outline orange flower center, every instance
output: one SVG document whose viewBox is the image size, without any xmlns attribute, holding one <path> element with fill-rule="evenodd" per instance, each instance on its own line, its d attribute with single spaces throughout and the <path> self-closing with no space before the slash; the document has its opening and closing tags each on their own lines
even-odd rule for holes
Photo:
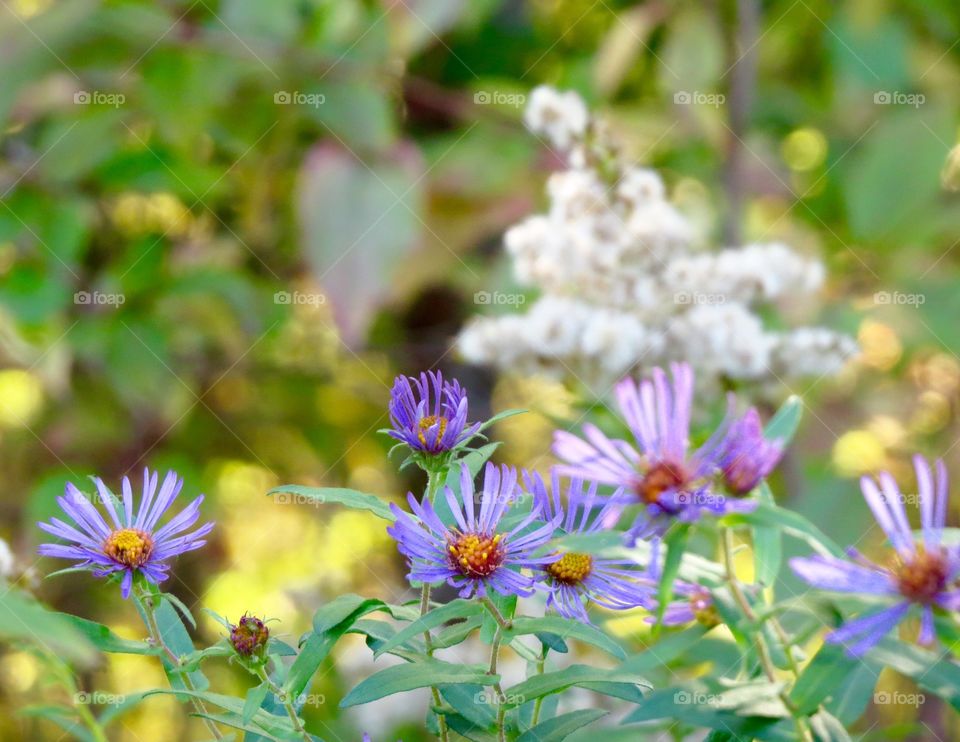
<svg viewBox="0 0 960 742">
<path fill-rule="evenodd" d="M 104 552 L 111 558 L 119 563 L 132 568 L 137 568 L 142 566 L 150 559 L 154 546 L 152 538 L 142 530 L 131 528 L 124 528 L 112 532 L 103 545 Z"/>
<path fill-rule="evenodd" d="M 921 603 L 930 603 L 942 592 L 946 585 L 948 574 L 948 567 L 942 551 L 927 552 L 921 547 L 913 558 L 902 563 L 894 569 L 895 576 L 900 593 L 909 600 Z"/>
<path fill-rule="evenodd" d="M 659 462 L 649 469 L 643 477 L 635 486 L 635 492 L 642 501 L 648 504 L 656 504 L 663 493 L 669 490 L 674 489 L 688 482 L 689 477 L 681 466 L 665 462 Z"/>
<path fill-rule="evenodd" d="M 558 582 L 569 585 L 577 585 L 590 575 L 593 566 L 592 557 L 588 554 L 569 552 L 562 555 L 560 559 L 546 566 L 545 570 Z"/>
<path fill-rule="evenodd" d="M 709 592 L 699 590 L 691 595 L 689 600 L 692 611 L 697 622 L 709 628 L 715 627 L 721 623 L 720 616 L 713 603 L 712 598 Z"/>
<path fill-rule="evenodd" d="M 455 532 L 448 537 L 448 553 L 451 566 L 462 574 L 469 577 L 486 577 L 493 573 L 503 562 L 505 554 L 504 546 L 501 534 L 491 535 Z"/>
<path fill-rule="evenodd" d="M 418 438 L 422 445 L 426 447 L 435 445 L 435 442 L 440 440 L 444 434 L 447 427 L 448 421 L 446 417 L 433 415 L 429 415 L 420 419 L 418 426 Z M 426 438 L 426 432 L 439 423 L 439 427 L 432 440 L 428 442 Z"/>
</svg>

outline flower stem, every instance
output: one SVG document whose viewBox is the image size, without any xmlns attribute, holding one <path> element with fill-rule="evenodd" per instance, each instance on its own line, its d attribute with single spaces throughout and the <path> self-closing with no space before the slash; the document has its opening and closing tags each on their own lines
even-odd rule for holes
<svg viewBox="0 0 960 742">
<path fill-rule="evenodd" d="M 273 681 L 268 674 L 264 665 L 259 664 L 255 673 L 261 680 L 267 684 L 270 690 L 277 699 L 284 707 L 291 721 L 296 732 L 307 742 L 312 742 L 312 738 L 307 732 L 294 707 L 288 694 Z"/>
<path fill-rule="evenodd" d="M 420 609 L 420 617 L 424 616 L 429 611 L 430 591 L 430 584 L 424 583 L 422 587 Z M 448 742 L 448 733 L 445 715 L 438 711 L 436 712 L 441 741 Z M 429 629 L 424 631 L 424 640 L 427 656 L 432 657 L 434 652 Z M 431 686 L 431 694 L 435 706 L 439 708 L 442 704 L 442 702 L 438 688 L 435 686 Z"/>
<path fill-rule="evenodd" d="M 756 624 L 756 615 L 736 577 L 734 561 L 734 536 L 732 528 L 724 528 L 722 542 L 725 571 L 728 584 L 735 601 L 746 619 L 752 624 Z M 799 738 L 805 742 L 813 742 L 813 737 L 805 717 L 798 714 L 797 709 L 785 687 L 778 695 L 795 722 Z M 764 673 L 771 683 L 777 683 L 776 671 L 761 627 L 757 627 L 756 640 L 757 653 Z M 789 647 L 785 647 L 785 650 L 789 656 Z"/>
<path fill-rule="evenodd" d="M 530 724 L 531 728 L 536 726 L 539 721 L 543 699 L 542 695 L 535 700 Z M 537 664 L 536 675 L 541 675 L 544 671 L 547 655 L 549 651 L 549 647 L 543 645 L 540 657 Z"/>
<path fill-rule="evenodd" d="M 141 607 L 141 612 L 147 627 L 152 643 L 163 651 L 173 668 L 177 668 L 180 664 L 180 658 L 165 642 L 160 631 L 154 611 L 155 607 L 155 597 L 139 587 L 136 592 L 136 598 Z M 211 719 L 207 718 L 208 712 L 201 699 L 191 695 L 190 700 L 195 710 L 203 719 L 206 726 L 216 739 L 223 739 L 223 735 Z M 196 689 L 188 673 L 183 673 L 181 677 L 184 684 L 188 690 L 196 693 Z"/>
<path fill-rule="evenodd" d="M 512 627 L 512 622 L 505 618 L 490 598 L 484 595 L 481 600 L 501 629 L 508 630 Z"/>
<path fill-rule="evenodd" d="M 496 723 L 498 736 L 498 742 L 506 742 L 505 721 L 505 715 L 506 711 L 505 704 L 506 700 L 500 683 L 496 682 L 492 686 L 496 694 L 495 701 L 497 705 L 497 719 Z M 496 675 L 497 671 L 499 655 L 502 639 L 504 624 L 498 621 L 498 627 L 495 633 L 491 647 L 490 663 L 488 673 L 491 675 Z M 500 616 L 499 612 L 495 612 L 495 617 Z M 494 610 L 496 610 L 492 603 L 490 603 Z M 486 597 L 482 600 L 489 601 Z"/>
<path fill-rule="evenodd" d="M 105 732 L 99 721 L 86 705 L 78 698 L 79 694 L 73 674 L 68 665 L 58 655 L 44 653 L 44 656 L 52 666 L 53 672 L 74 700 L 73 707 L 83 723 L 87 727 L 94 742 L 109 742 Z"/>
</svg>

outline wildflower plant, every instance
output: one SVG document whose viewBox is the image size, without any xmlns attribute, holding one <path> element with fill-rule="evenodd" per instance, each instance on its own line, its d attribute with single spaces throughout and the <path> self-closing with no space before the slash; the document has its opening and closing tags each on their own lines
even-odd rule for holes
<svg viewBox="0 0 960 742">
<path fill-rule="evenodd" d="M 319 606 L 300 641 L 283 642 L 263 618 L 248 613 L 231 622 L 207 609 L 224 628 L 216 643 L 195 647 L 191 609 L 161 587 L 175 572 L 177 555 L 203 547 L 212 524 L 197 527 L 202 498 L 177 511 L 181 479 L 147 473 L 139 503 L 126 479 L 119 499 L 97 478 L 95 499 L 69 484 L 60 504 L 71 522 L 56 517 L 40 526 L 62 543 L 42 545 L 42 555 L 71 560 L 70 580 L 81 570 L 114 580 L 144 618 L 147 640 L 122 639 L 105 627 L 71 616 L 58 617 L 101 652 L 129 652 L 158 657 L 170 684 L 144 693 L 174 695 L 207 725 L 204 738 L 243 732 L 251 739 L 320 740 L 304 700 L 323 667 L 337 662 L 339 641 L 348 633 L 362 635 L 374 661 L 393 655 L 335 701 L 345 709 L 420 690 L 425 735 L 443 740 L 574 740 L 596 732 L 622 740 L 669 734 L 676 739 L 841 740 L 868 705 L 882 667 L 889 667 L 960 708 L 960 668 L 951 653 L 958 634 L 960 556 L 954 531 L 947 528 L 949 489 L 945 463 L 915 458 L 920 528 L 914 531 L 902 491 L 888 473 L 862 480 L 863 494 L 889 544 L 893 558 L 874 562 L 855 549 L 842 550 L 810 520 L 776 503 L 768 481 L 798 426 L 802 403 L 792 398 L 765 424 L 756 408 L 740 413 L 734 398 L 716 424 L 697 431 L 692 418 L 695 382 L 691 367 L 679 363 L 616 387 L 616 414 L 584 425 L 580 434 L 558 430 L 554 449 L 561 461 L 544 473 L 493 464 L 498 442 L 474 443 L 491 422 L 468 422 L 468 391 L 434 372 L 398 381 L 390 398 L 391 436 L 409 451 L 406 463 L 422 469 L 423 491 L 390 500 L 348 488 L 286 485 L 271 491 L 358 510 L 383 521 L 410 584 L 406 599 L 389 603 L 380 596 L 340 595 Z M 212 689 L 204 668 L 208 662 L 234 662 L 252 678 L 245 696 L 237 698 Z M 102 742 L 111 716 L 80 707 L 70 710 L 86 736 Z M 786 537 L 812 552 L 783 565 Z M 745 581 L 743 566 L 752 557 L 752 578 Z"/>
</svg>

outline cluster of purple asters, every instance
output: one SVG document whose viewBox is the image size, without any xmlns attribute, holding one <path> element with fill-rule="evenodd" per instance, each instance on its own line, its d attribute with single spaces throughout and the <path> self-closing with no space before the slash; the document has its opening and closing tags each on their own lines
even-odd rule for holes
<svg viewBox="0 0 960 742">
<path fill-rule="evenodd" d="M 564 432 L 556 433 L 554 452 L 567 463 L 554 468 L 549 489 L 538 475 L 524 474 L 524 483 L 533 503 L 527 512 L 516 514 L 509 528 L 501 524 L 513 503 L 525 499 L 514 470 L 488 465 L 477 504 L 472 477 L 465 465 L 462 469 L 459 498 L 448 486 L 441 494 L 452 515 L 445 523 L 438 514 L 435 503 L 408 495 L 410 514 L 391 505 L 396 521 L 389 531 L 408 560 L 410 581 L 431 584 L 447 581 L 464 596 L 485 595 L 491 590 L 506 595 L 528 595 L 538 589 L 546 592 L 548 605 L 570 619 L 587 620 L 586 602 L 617 610 L 653 605 L 656 585 L 628 559 L 601 559 L 587 553 L 549 549 L 552 538 L 614 529 L 626 507 L 640 503 L 642 510 L 629 532 L 631 539 L 660 535 L 674 520 L 693 521 L 705 512 L 717 514 L 749 510 L 756 504 L 742 498 L 773 470 L 783 453 L 781 442 L 765 440 L 757 411 L 751 409 L 739 419 L 732 408 L 714 436 L 702 447 L 691 452 L 688 439 L 694 387 L 693 373 L 687 364 L 674 364 L 672 383 L 661 368 L 639 385 L 624 379 L 616 388 L 617 401 L 638 446 L 609 438 L 593 425 L 584 426 L 585 440 Z M 391 401 L 392 435 L 416 451 L 433 454 L 448 451 L 477 433 L 481 426 L 466 424 L 466 396 L 458 383 L 443 382 L 438 373 L 415 379 L 397 378 Z M 689 598 L 688 605 L 710 607 L 709 593 L 693 585 L 679 585 L 678 594 Z M 560 476 L 570 477 L 564 506 Z M 600 484 L 617 488 L 609 496 L 598 495 Z M 669 610 L 670 618 L 680 618 L 676 610 Z"/>
<path fill-rule="evenodd" d="M 943 461 L 937 460 L 935 477 L 927 462 L 919 455 L 913 458 L 918 487 L 922 539 L 917 543 L 905 512 L 904 497 L 890 473 L 882 472 L 876 482 L 867 476 L 861 479 L 861 488 L 865 499 L 894 551 L 893 563 L 883 566 L 873 563 L 851 547 L 847 559 L 821 555 L 792 559 L 790 563 L 793 570 L 809 584 L 822 590 L 879 596 L 892 601 L 892 605 L 859 617 L 827 635 L 827 641 L 844 645 L 850 655 L 861 655 L 872 647 L 903 620 L 914 605 L 920 608 L 921 624 L 919 642 L 927 645 L 935 640 L 933 609 L 960 610 L 960 586 L 956 585 L 960 572 L 960 551 L 943 543 L 948 497 L 948 477 Z"/>
<path fill-rule="evenodd" d="M 445 381 L 440 371 L 422 372 L 419 378 L 402 376 L 396 378 L 392 389 L 388 408 L 392 427 L 384 432 L 409 447 L 414 454 L 427 460 L 438 459 L 443 462 L 450 453 L 465 446 L 480 430 L 481 423 L 468 423 L 468 397 L 457 380 Z"/>
<path fill-rule="evenodd" d="M 124 598 L 129 597 L 135 575 L 141 575 L 149 582 L 157 584 L 167 579 L 170 558 L 205 545 L 204 538 L 215 525 L 210 521 L 191 532 L 186 532 L 197 522 L 203 495 L 199 496 L 160 528 L 159 522 L 181 492 L 183 482 L 174 471 L 168 472 L 158 492 L 158 473 L 145 469 L 142 496 L 135 514 L 132 486 L 127 476 L 122 479 L 122 501 L 117 500 L 100 478 L 94 478 L 99 500 L 107 514 L 106 520 L 92 502 L 71 483 L 67 483 L 64 496 L 57 498 L 57 502 L 72 521 L 73 526 L 54 516 L 49 523 L 38 523 L 41 529 L 69 543 L 62 544 L 42 544 L 38 550 L 41 555 L 74 560 L 76 567 L 88 569 L 97 577 L 121 574 L 121 591 Z"/>
<path fill-rule="evenodd" d="M 558 468 L 566 475 L 621 488 L 632 503 L 641 505 L 642 510 L 628 533 L 631 538 L 647 538 L 662 534 L 674 520 L 693 521 L 706 513 L 716 515 L 748 511 L 755 507 L 755 502 L 740 498 L 753 490 L 773 469 L 782 457 L 783 449 L 781 442 L 765 440 L 757 411 L 751 408 L 742 418 L 736 418 L 733 408 L 714 434 L 701 447 L 691 450 L 689 439 L 695 377 L 688 364 L 672 364 L 672 382 L 661 368 L 654 368 L 651 379 L 645 379 L 638 385 L 630 378 L 622 380 L 614 390 L 618 406 L 635 440 L 635 445 L 623 440 L 610 438 L 592 424 L 584 425 L 582 438 L 565 431 L 555 432 L 553 451 L 565 463 Z M 726 488 L 727 496 L 719 490 L 718 481 Z"/>
</svg>

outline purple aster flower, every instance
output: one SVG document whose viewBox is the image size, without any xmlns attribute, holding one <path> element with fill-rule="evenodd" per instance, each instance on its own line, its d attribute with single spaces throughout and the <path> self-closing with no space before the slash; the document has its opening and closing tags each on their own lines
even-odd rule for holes
<svg viewBox="0 0 960 742">
<path fill-rule="evenodd" d="M 653 369 L 652 378 L 642 381 L 639 386 L 626 377 L 614 388 L 618 405 L 640 448 L 639 452 L 627 441 L 610 439 L 592 424 L 583 427 L 585 440 L 564 431 L 555 432 L 553 449 L 555 454 L 567 463 L 559 468 L 563 474 L 623 488 L 645 507 L 628 534 L 636 539 L 662 533 L 674 518 L 689 521 L 696 520 L 704 511 L 718 514 L 751 509 L 755 504 L 729 499 L 710 490 L 710 479 L 717 470 L 717 449 L 725 431 L 724 425 L 699 449 L 691 451 L 688 441 L 694 382 L 693 372 L 688 364 L 672 364 L 673 383 L 671 389 L 666 373 L 660 368 Z"/>
<path fill-rule="evenodd" d="M 590 601 L 606 608 L 617 610 L 632 609 L 645 604 L 650 596 L 650 587 L 637 581 L 643 576 L 635 563 L 626 559 L 601 559 L 587 553 L 567 552 L 552 555 L 555 561 L 541 566 L 538 585 L 547 591 L 547 607 L 554 607 L 564 617 L 590 622 L 584 603 Z M 527 488 L 533 495 L 538 508 L 548 520 L 560 522 L 559 528 L 566 534 L 588 534 L 607 529 L 617 521 L 624 505 L 622 497 L 601 498 L 597 496 L 597 483 L 586 486 L 579 480 L 571 480 L 567 492 L 567 505 L 565 511 L 560 498 L 561 486 L 559 473 L 555 467 L 552 471 L 550 493 L 539 474 L 526 473 L 524 478 Z"/>
<path fill-rule="evenodd" d="M 416 451 L 429 455 L 443 454 L 461 446 L 478 433 L 481 423 L 467 423 L 468 401 L 466 394 L 457 380 L 444 381 L 440 370 L 421 373 L 419 378 L 398 376 L 391 391 L 389 411 L 393 428 L 385 432 Z"/>
<path fill-rule="evenodd" d="M 662 620 L 663 625 L 681 625 L 690 623 L 695 621 L 709 628 L 716 626 L 722 623 L 713 601 L 712 595 L 708 589 L 700 585 L 679 580 L 673 582 L 673 594 L 677 599 L 667 605 Z M 651 543 L 651 558 L 644 577 L 651 584 L 651 597 L 647 607 L 653 614 L 658 611 L 659 602 L 656 598 L 661 578 L 660 558 L 661 544 L 658 539 Z M 656 623 L 656 616 L 651 616 L 644 619 L 649 623 Z"/>
<path fill-rule="evenodd" d="M 949 549 L 942 544 L 948 497 L 948 482 L 946 469 L 942 461 L 937 460 L 935 479 L 924 457 L 917 455 L 914 460 L 918 486 L 922 534 L 921 543 L 916 543 L 906 515 L 900 490 L 890 474 L 882 471 L 877 482 L 867 476 L 861 479 L 862 492 L 878 523 L 885 532 L 896 555 L 892 566 L 881 566 L 870 561 L 854 549 L 848 549 L 849 559 L 821 555 L 792 559 L 789 563 L 796 574 L 816 588 L 839 592 L 877 595 L 893 599 L 893 605 L 857 618 L 827 635 L 827 641 L 843 644 L 851 655 L 862 655 L 902 621 L 914 604 L 921 608 L 920 644 L 931 644 L 934 640 L 933 607 L 960 610 L 960 590 L 954 584 L 960 572 L 960 555 L 956 549 Z"/>
<path fill-rule="evenodd" d="M 94 478 L 100 500 L 110 520 L 105 520 L 97 508 L 71 483 L 66 483 L 65 496 L 57 497 L 58 504 L 73 521 L 73 526 L 55 517 L 48 523 L 38 523 L 41 529 L 71 543 L 65 544 L 42 544 L 38 550 L 40 555 L 77 560 L 76 567 L 89 567 L 94 575 L 100 577 L 123 572 L 121 590 L 124 598 L 129 597 L 134 574 L 139 573 L 155 585 L 168 578 L 169 558 L 201 547 L 214 524 L 210 522 L 189 533 L 185 533 L 198 519 L 200 506 L 204 498 L 201 494 L 161 528 L 157 523 L 181 492 L 183 482 L 173 470 L 168 472 L 158 492 L 158 473 L 145 469 L 142 499 L 135 517 L 132 487 L 127 476 L 122 479 L 122 503 L 111 493 L 100 478 Z"/>
<path fill-rule="evenodd" d="M 411 492 L 407 500 L 416 519 L 392 503 L 391 508 L 397 520 L 387 530 L 397 542 L 399 550 L 408 560 L 410 581 L 429 583 L 444 581 L 460 590 L 461 597 L 485 596 L 490 589 L 502 595 L 530 595 L 534 588 L 533 579 L 520 573 L 520 568 L 532 568 L 551 562 L 555 557 L 534 557 L 532 553 L 552 537 L 556 522 L 539 523 L 540 511 L 536 504 L 528 515 L 509 531 L 500 528 L 500 523 L 510 504 L 516 501 L 519 494 L 516 470 L 505 466 L 499 468 L 487 462 L 484 474 L 483 488 L 479 495 L 479 514 L 475 508 L 474 484 L 467 465 L 461 467 L 461 495 L 459 500 L 449 486 L 443 490 L 455 522 L 449 526 L 443 523 L 428 500 L 420 504 Z"/>
<path fill-rule="evenodd" d="M 782 441 L 765 439 L 759 413 L 752 406 L 741 418 L 735 419 L 726 426 L 726 432 L 718 447 L 717 462 L 726 489 L 733 495 L 740 496 L 748 494 L 774 470 L 783 455 L 784 449 Z M 731 397 L 731 410 L 734 403 Z"/>
</svg>

